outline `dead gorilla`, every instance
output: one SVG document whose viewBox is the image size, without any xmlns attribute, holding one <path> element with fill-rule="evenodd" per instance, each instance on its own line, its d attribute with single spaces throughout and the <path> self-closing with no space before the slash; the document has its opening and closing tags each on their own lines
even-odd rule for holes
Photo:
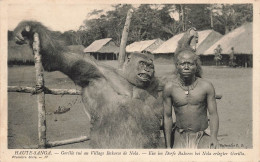
<svg viewBox="0 0 260 162">
<path fill-rule="evenodd" d="M 161 98 L 158 94 L 158 82 L 154 75 L 154 67 L 152 59 L 148 55 L 137 53 L 131 54 L 125 62 L 124 67 L 122 71 L 100 63 L 87 56 L 84 57 L 78 54 L 72 53 L 65 48 L 55 37 L 53 33 L 40 23 L 32 21 L 24 21 L 17 26 L 14 32 L 16 37 L 17 43 L 23 44 L 26 37 L 32 47 L 33 34 L 38 32 L 41 46 L 40 52 L 42 56 L 43 67 L 47 71 L 60 71 L 69 76 L 74 82 L 82 87 L 82 98 L 90 120 L 92 125 L 90 139 L 91 147 L 96 148 L 154 148 L 158 147 L 160 132 L 160 120 L 162 117 L 162 102 Z"/>
</svg>

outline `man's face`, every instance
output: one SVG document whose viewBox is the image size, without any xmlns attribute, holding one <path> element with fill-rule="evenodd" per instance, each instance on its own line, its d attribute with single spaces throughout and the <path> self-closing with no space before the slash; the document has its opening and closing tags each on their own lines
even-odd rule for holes
<svg viewBox="0 0 260 162">
<path fill-rule="evenodd" d="M 178 57 L 177 68 L 179 74 L 183 77 L 193 77 L 191 76 L 195 75 L 197 66 L 196 65 L 195 60 L 195 56 L 194 54 L 190 52 L 184 51 L 185 52 L 181 52 Z"/>
</svg>

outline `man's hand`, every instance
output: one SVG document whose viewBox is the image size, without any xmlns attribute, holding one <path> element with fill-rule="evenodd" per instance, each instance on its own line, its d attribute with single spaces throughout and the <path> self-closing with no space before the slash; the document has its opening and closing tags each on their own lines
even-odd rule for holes
<svg viewBox="0 0 260 162">
<path fill-rule="evenodd" d="M 210 150 L 211 149 L 218 149 L 219 147 L 219 143 L 217 139 L 218 138 L 215 138 L 211 137 L 209 145 Z"/>
</svg>

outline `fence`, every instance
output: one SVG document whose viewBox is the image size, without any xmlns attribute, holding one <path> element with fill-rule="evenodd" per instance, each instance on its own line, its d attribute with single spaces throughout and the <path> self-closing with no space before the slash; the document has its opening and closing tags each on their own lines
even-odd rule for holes
<svg viewBox="0 0 260 162">
<path fill-rule="evenodd" d="M 80 95 L 81 91 L 74 89 L 48 89 L 48 88 L 44 86 L 44 80 L 43 71 L 40 52 L 40 44 L 39 37 L 38 33 L 35 33 L 34 36 L 33 49 L 35 65 L 36 75 L 36 87 L 26 87 L 12 86 L 8 86 L 8 92 L 32 93 L 37 94 L 38 114 L 38 148 L 42 148 L 53 147 L 68 144 L 85 141 L 90 139 L 86 136 L 83 136 L 76 138 L 59 141 L 49 142 L 47 142 L 46 137 L 46 120 L 45 99 L 45 94 L 60 95 Z"/>
</svg>

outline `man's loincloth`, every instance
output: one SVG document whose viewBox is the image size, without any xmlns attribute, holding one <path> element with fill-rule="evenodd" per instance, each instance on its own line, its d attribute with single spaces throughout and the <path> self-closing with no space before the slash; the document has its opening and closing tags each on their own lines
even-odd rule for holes
<svg viewBox="0 0 260 162">
<path fill-rule="evenodd" d="M 209 148 L 209 135 L 204 132 L 206 131 L 201 131 L 195 132 L 188 130 L 181 129 L 176 127 L 175 129 L 174 138 L 174 143 L 173 148 Z"/>
</svg>

